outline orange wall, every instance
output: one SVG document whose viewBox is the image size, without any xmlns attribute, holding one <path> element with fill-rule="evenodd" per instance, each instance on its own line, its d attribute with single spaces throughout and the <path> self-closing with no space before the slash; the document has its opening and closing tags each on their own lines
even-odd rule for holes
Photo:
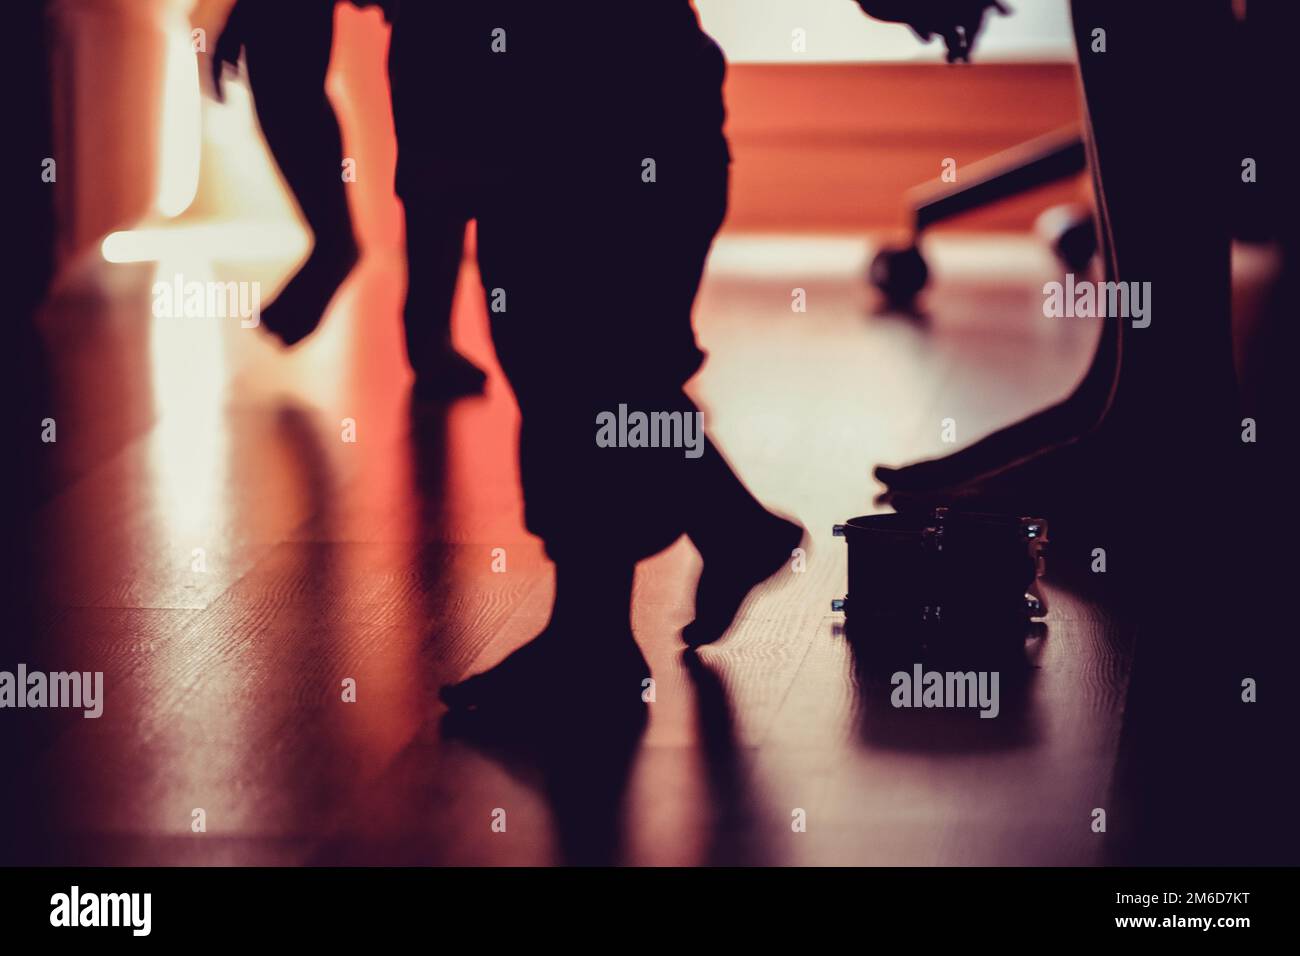
<svg viewBox="0 0 1300 956">
<path fill-rule="evenodd" d="M 1074 65 L 1054 63 L 957 66 L 919 64 L 731 65 L 728 78 L 729 134 L 735 159 L 730 228 L 746 230 L 849 230 L 897 228 L 906 224 L 905 190 L 938 177 L 943 158 L 955 158 L 960 182 L 961 166 L 1081 119 Z M 1053 186 L 962 219 L 957 225 L 991 229 L 1028 229 L 1037 213 L 1050 204 L 1087 195 L 1080 181 Z"/>
</svg>

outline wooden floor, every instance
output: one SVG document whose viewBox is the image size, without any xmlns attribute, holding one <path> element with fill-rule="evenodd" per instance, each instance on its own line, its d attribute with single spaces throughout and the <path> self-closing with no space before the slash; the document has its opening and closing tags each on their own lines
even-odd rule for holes
<svg viewBox="0 0 1300 956">
<path fill-rule="evenodd" d="M 22 794 L 38 821 L 17 842 L 24 858 L 102 864 L 539 864 L 602 861 L 642 864 L 1091 864 L 1105 860 L 1107 837 L 1090 832 L 1090 813 L 1109 797 L 1130 664 L 1129 640 L 1097 604 L 1050 584 L 1046 635 L 1025 641 L 1023 679 L 1003 683 L 1002 715 L 895 711 L 828 607 L 845 590 L 845 556 L 831 524 L 874 509 L 871 466 L 941 451 L 940 420 L 953 417 L 962 443 L 1067 391 L 1086 363 L 1096 327 L 1042 319 L 1040 290 L 1054 263 L 1032 239 L 939 238 L 931 249 L 938 278 L 925 323 L 875 314 L 860 272 L 868 250 L 858 239 L 731 236 L 719 243 L 698 305 L 697 329 L 712 358 L 694 384 L 717 439 L 756 494 L 813 531 L 805 573 L 784 573 L 750 601 L 729 636 L 690 662 L 679 643 L 701 561 L 685 539 L 638 569 L 633 626 L 658 683 L 646 732 L 623 753 L 578 753 L 554 762 L 503 755 L 445 735 L 437 687 L 490 664 L 534 634 L 547 619 L 553 576 L 536 540 L 523 533 L 514 449 L 517 410 L 496 366 L 485 398 L 460 401 L 445 414 L 410 413 L 397 314 L 401 263 L 370 258 L 348 283 L 318 336 L 288 356 L 232 321 L 150 318 L 150 286 L 169 263 L 98 266 L 52 304 L 45 317 L 58 441 L 49 451 L 31 569 L 28 668 L 104 670 L 106 705 L 101 720 L 30 710 Z M 456 336 L 475 359 L 492 364 L 477 276 L 466 264 L 456 319 Z M 791 312 L 793 288 L 806 289 L 808 313 Z M 356 679 L 356 703 L 341 701 L 343 679 Z M 343 418 L 356 420 L 356 443 L 341 440 Z M 505 548 L 507 571 L 493 573 L 493 549 Z M 806 833 L 791 829 L 796 809 L 806 812 Z M 206 832 L 192 832 L 195 809 L 204 810 Z M 492 829 L 496 809 L 506 811 L 505 833 Z"/>
</svg>

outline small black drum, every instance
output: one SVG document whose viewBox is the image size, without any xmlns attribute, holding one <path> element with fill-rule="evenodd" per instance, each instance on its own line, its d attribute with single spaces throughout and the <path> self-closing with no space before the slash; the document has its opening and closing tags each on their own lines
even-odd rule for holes
<svg viewBox="0 0 1300 956">
<path fill-rule="evenodd" d="M 847 623 L 863 619 L 879 619 L 908 624 L 933 624 L 963 622 L 1027 621 L 1047 613 L 1041 598 L 1029 592 L 1043 571 L 1047 540 L 1047 522 L 1037 518 L 964 512 L 939 507 L 930 514 L 888 514 L 858 517 L 834 528 L 835 535 L 845 537 L 848 551 L 848 596 L 832 602 L 832 610 L 845 612 Z"/>
</svg>

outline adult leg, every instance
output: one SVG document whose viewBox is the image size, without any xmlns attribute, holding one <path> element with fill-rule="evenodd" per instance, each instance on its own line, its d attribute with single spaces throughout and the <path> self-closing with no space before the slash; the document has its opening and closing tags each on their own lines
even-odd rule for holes
<svg viewBox="0 0 1300 956">
<path fill-rule="evenodd" d="M 895 491 L 961 492 L 993 484 L 1011 491 L 1016 482 L 1042 483 L 1055 475 L 1068 482 L 1079 470 L 1127 471 L 1127 466 L 1116 458 L 1120 448 L 1133 443 L 1164 412 L 1177 414 L 1174 423 L 1230 408 L 1234 396 L 1228 330 L 1228 241 L 1224 203 L 1229 175 L 1221 137 L 1198 131 L 1223 127 L 1227 89 L 1225 70 L 1214 60 L 1192 63 L 1208 39 L 1229 26 L 1226 3 L 1192 4 L 1176 17 L 1157 5 L 1137 5 L 1107 0 L 1076 0 L 1073 11 L 1090 130 L 1108 280 L 1151 283 L 1154 302 L 1151 327 L 1135 328 L 1124 318 L 1106 318 L 1096 358 L 1079 391 L 1064 403 L 948 457 L 902 469 L 879 468 L 877 475 Z M 1174 158 L 1165 152 L 1167 145 L 1193 138 L 1197 140 Z M 1093 51 L 1093 30 L 1106 31 L 1106 52 Z M 1150 440 L 1139 443 L 1155 454 Z"/>
<path fill-rule="evenodd" d="M 441 62 L 433 74 L 427 49 L 428 37 L 440 29 L 448 29 L 458 45 L 469 41 L 444 19 L 454 12 L 441 4 L 407 4 L 394 19 L 388 62 L 390 90 L 398 152 L 396 190 L 404 205 L 407 285 L 403 314 L 408 360 L 416 376 L 415 398 L 436 402 L 481 391 L 487 376 L 451 346 L 451 323 L 455 294 L 462 265 L 466 225 L 474 213 L 471 196 L 482 190 L 483 163 L 474 161 L 473 148 L 480 139 L 471 118 L 487 111 L 474 108 L 485 97 L 472 78 L 481 75 L 467 66 L 459 88 L 452 78 L 452 64 Z"/>
<path fill-rule="evenodd" d="M 1264 683 L 1260 675 L 1294 672 L 1296 654 L 1278 615 L 1292 576 L 1287 562 L 1276 560 L 1278 542 L 1294 540 L 1296 522 L 1286 502 L 1291 469 L 1274 471 L 1267 452 L 1282 445 L 1271 440 L 1242 442 L 1242 421 L 1228 399 L 1230 373 L 1221 366 L 1231 355 L 1228 330 L 1219 317 L 1227 312 L 1226 224 L 1254 185 L 1242 182 L 1242 160 L 1254 157 L 1273 188 L 1291 188 L 1279 172 L 1283 150 L 1267 141 L 1278 133 L 1277 117 L 1268 109 L 1263 126 L 1235 125 L 1239 109 L 1209 111 L 1252 87 L 1241 67 L 1225 54 L 1228 25 L 1224 2 L 1203 36 L 1207 62 L 1188 63 L 1185 73 L 1207 71 L 1214 90 L 1200 89 L 1201 79 L 1189 80 L 1207 110 L 1196 125 L 1185 115 L 1196 140 L 1168 152 L 1200 168 L 1208 159 L 1218 167 L 1172 230 L 1216 228 L 1212 255 L 1188 262 L 1181 275 L 1183 295 L 1204 297 L 1202 310 L 1189 306 L 1186 315 L 1205 324 L 1179 342 L 1143 338 L 1158 327 L 1134 331 L 1126 359 L 1169 365 L 1168 372 L 1155 370 L 1126 397 L 1121 388 L 1117 404 L 1133 398 L 1150 403 L 1164 419 L 1149 431 L 1183 473 L 1155 490 L 1143 524 L 1158 556 L 1140 575 L 1139 638 L 1126 710 L 1121 766 L 1128 772 L 1135 833 L 1132 862 L 1178 864 L 1284 862 L 1295 857 L 1295 776 L 1278 756 L 1285 729 L 1296 725 L 1295 704 L 1290 694 L 1246 703 L 1246 680 Z M 1287 44 L 1296 24 L 1293 4 L 1247 3 L 1247 19 L 1263 16 L 1270 42 L 1246 47 L 1246 56 L 1274 71 L 1277 82 L 1254 86 L 1256 98 L 1288 87 Z M 1211 753 L 1227 755 L 1240 773 L 1226 774 Z M 1179 14 L 1203 13 L 1210 3 L 1187 4 Z M 1186 387 L 1186 374 L 1198 371 L 1201 391 Z M 1167 395 L 1157 394 L 1165 380 L 1171 384 Z M 1176 344 L 1185 352 L 1164 354 Z"/>
<path fill-rule="evenodd" d="M 262 324 L 290 346 L 315 330 L 329 302 L 358 259 L 341 169 L 342 157 L 341 136 L 336 116 L 325 92 L 325 79 L 332 48 L 334 0 L 261 0 L 249 10 L 245 46 L 248 74 L 259 121 L 272 153 L 313 234 L 314 247 L 307 260 L 274 301 L 262 312 Z"/>
</svg>

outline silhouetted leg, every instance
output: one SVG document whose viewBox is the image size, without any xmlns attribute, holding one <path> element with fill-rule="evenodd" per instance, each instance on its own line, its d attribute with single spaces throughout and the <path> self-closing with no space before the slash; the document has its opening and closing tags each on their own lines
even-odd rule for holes
<svg viewBox="0 0 1300 956">
<path fill-rule="evenodd" d="M 1296 780 L 1292 764 L 1279 758 L 1279 728 L 1296 726 L 1294 694 L 1246 703 L 1245 681 L 1266 682 L 1259 675 L 1295 673 L 1295 642 L 1284 636 L 1276 614 L 1293 584 L 1292 562 L 1277 559 L 1279 543 L 1295 540 L 1293 454 L 1286 461 L 1288 444 L 1263 437 L 1279 420 L 1264 409 L 1249 408 L 1243 413 L 1259 419 L 1259 443 L 1242 442 L 1242 418 L 1234 413 L 1225 424 L 1207 403 L 1216 400 L 1227 375 L 1217 364 L 1228 353 L 1227 332 L 1205 328 L 1205 342 L 1188 341 L 1186 358 L 1172 364 L 1166 343 L 1148 342 L 1135 330 L 1134 347 L 1159 343 L 1160 353 L 1140 356 L 1145 361 L 1163 360 L 1176 387 L 1184 368 L 1202 366 L 1203 397 L 1175 387 L 1165 403 L 1159 397 L 1162 372 L 1151 372 L 1148 387 L 1133 394 L 1169 420 L 1167 427 L 1150 429 L 1160 442 L 1182 441 L 1190 451 L 1182 478 L 1159 489 L 1144 528 L 1160 557 L 1139 572 L 1146 607 L 1125 717 L 1126 759 L 1133 773 L 1140 863 L 1278 863 L 1295 858 Z M 1208 43 L 1186 53 L 1186 73 L 1208 70 L 1222 97 L 1232 97 L 1230 111 L 1203 116 L 1186 146 L 1170 152 L 1199 164 L 1198 153 L 1208 151 L 1221 165 L 1226 192 L 1211 186 L 1196 194 L 1172 230 L 1196 229 L 1240 211 L 1238 204 L 1258 186 L 1281 224 L 1293 217 L 1295 181 L 1287 174 L 1286 124 L 1278 116 L 1276 95 L 1292 86 L 1292 47 L 1298 24 L 1295 4 L 1249 3 L 1245 9 L 1255 35 L 1246 42 L 1247 70 L 1226 57 L 1221 26 L 1205 30 Z M 1207 295 L 1206 309 L 1224 309 L 1226 264 L 1190 261 L 1181 276 L 1187 295 Z M 1296 341 L 1272 342 L 1288 376 Z M 1258 182 L 1242 183 L 1242 161 L 1250 157 L 1258 162 Z M 1210 753 L 1230 754 L 1233 774 L 1205 756 Z M 1258 124 L 1233 124 L 1259 102 Z M 1188 311 L 1190 316 L 1209 319 L 1219 313 Z M 1198 89 L 1204 110 L 1212 93 Z M 1180 16 L 1205 4 L 1180 7 Z"/>
<path fill-rule="evenodd" d="M 1136 329 L 1127 318 L 1105 318 L 1098 360 L 1085 380 L 1087 415 L 1067 403 L 953 456 L 900 472 L 882 468 L 877 474 L 896 491 L 936 492 L 943 498 L 975 497 L 1041 508 L 1077 504 L 1082 488 L 1121 494 L 1200 457 L 1196 444 L 1210 432 L 1221 434 L 1236 408 L 1229 331 L 1228 234 L 1224 196 L 1235 172 L 1224 148 L 1226 81 L 1223 67 L 1216 58 L 1199 59 L 1205 41 L 1229 28 L 1227 5 L 1199 4 L 1174 18 L 1155 8 L 1102 0 L 1075 0 L 1074 15 L 1100 189 L 1099 204 L 1111 281 L 1150 283 L 1150 326 Z M 1148 163 L 1162 144 L 1184 142 L 1177 164 L 1156 175 Z M 1092 52 L 1092 30 L 1106 30 L 1107 52 Z M 1040 448 L 1020 441 L 1040 432 L 1052 442 Z M 1060 426 L 1079 424 L 1074 434 Z"/>
<path fill-rule="evenodd" d="M 264 0 L 249 10 L 245 47 L 248 75 L 261 127 L 273 155 L 312 232 L 314 244 L 307 261 L 262 314 L 262 325 L 291 346 L 316 328 L 335 292 L 357 261 L 358 254 L 347 203 L 346 186 L 342 178 L 342 145 L 338 123 L 324 87 L 332 47 L 334 7 L 333 0 Z"/>
<path fill-rule="evenodd" d="M 722 58 L 714 46 L 700 42 L 698 62 L 665 64 L 663 78 L 612 50 L 554 80 L 573 112 L 550 114 L 543 129 L 529 110 L 519 120 L 529 142 L 503 149 L 526 160 L 524 168 L 487 193 L 479 215 L 478 254 L 484 288 L 506 290 L 509 305 L 491 316 L 496 354 L 520 404 L 520 459 L 527 528 L 543 540 L 557 568 L 557 606 L 551 627 L 506 664 L 446 694 L 455 707 L 487 698 L 487 687 L 517 687 L 530 675 L 596 664 L 620 690 L 644 662 L 629 664 L 627 614 L 633 566 L 689 532 L 704 553 L 707 573 L 697 603 L 707 616 L 711 638 L 725 629 L 748 590 L 788 557 L 800 529 L 768 514 L 704 440 L 698 410 L 681 389 L 703 362 L 691 328 L 691 311 L 708 250 L 727 208 L 728 154 L 722 134 Z M 601 421 L 628 412 L 677 418 L 683 431 L 668 443 L 600 433 Z M 657 177 L 645 176 L 647 155 L 656 158 Z M 614 658 L 594 648 L 598 641 L 615 645 Z"/>
<path fill-rule="evenodd" d="M 695 351 L 690 318 L 711 245 L 726 215 L 729 185 L 729 152 L 710 120 L 723 115 L 720 91 L 726 64 L 711 43 L 704 44 L 696 67 L 699 72 L 688 93 L 693 102 L 681 110 L 700 124 L 668 122 L 666 131 L 646 141 L 645 151 L 658 157 L 658 181 L 632 190 L 628 201 L 630 234 L 624 241 L 632 254 L 607 267 L 612 274 L 629 265 L 632 269 L 613 289 L 638 289 L 640 323 L 661 345 L 659 364 L 666 370 L 679 367 L 678 380 L 686 380 L 695 370 L 682 359 Z M 707 436 L 698 458 L 664 460 L 655 483 L 669 493 L 679 522 L 705 561 L 695 595 L 696 618 L 683 630 L 683 640 L 694 646 L 716 641 L 726 633 L 750 591 L 787 565 L 804 535 L 803 527 L 768 510 L 750 492 Z M 639 346 L 638 354 L 655 354 L 649 346 Z M 658 402 L 673 408 L 671 396 Z"/>
<path fill-rule="evenodd" d="M 462 263 L 467 214 L 439 203 L 408 198 L 405 204 L 408 287 L 403 312 L 408 359 L 416 375 L 415 394 L 418 399 L 439 400 L 480 392 L 486 379 L 485 373 L 452 347 L 451 322 L 456 288 Z"/>
<path fill-rule="evenodd" d="M 751 589 L 784 568 L 805 535 L 803 527 L 771 512 L 753 497 L 710 441 L 689 476 L 693 479 L 684 503 L 687 507 L 687 532 L 704 559 L 695 599 L 696 616 L 682 632 L 683 640 L 693 647 L 716 641 L 727 632 Z"/>
</svg>

